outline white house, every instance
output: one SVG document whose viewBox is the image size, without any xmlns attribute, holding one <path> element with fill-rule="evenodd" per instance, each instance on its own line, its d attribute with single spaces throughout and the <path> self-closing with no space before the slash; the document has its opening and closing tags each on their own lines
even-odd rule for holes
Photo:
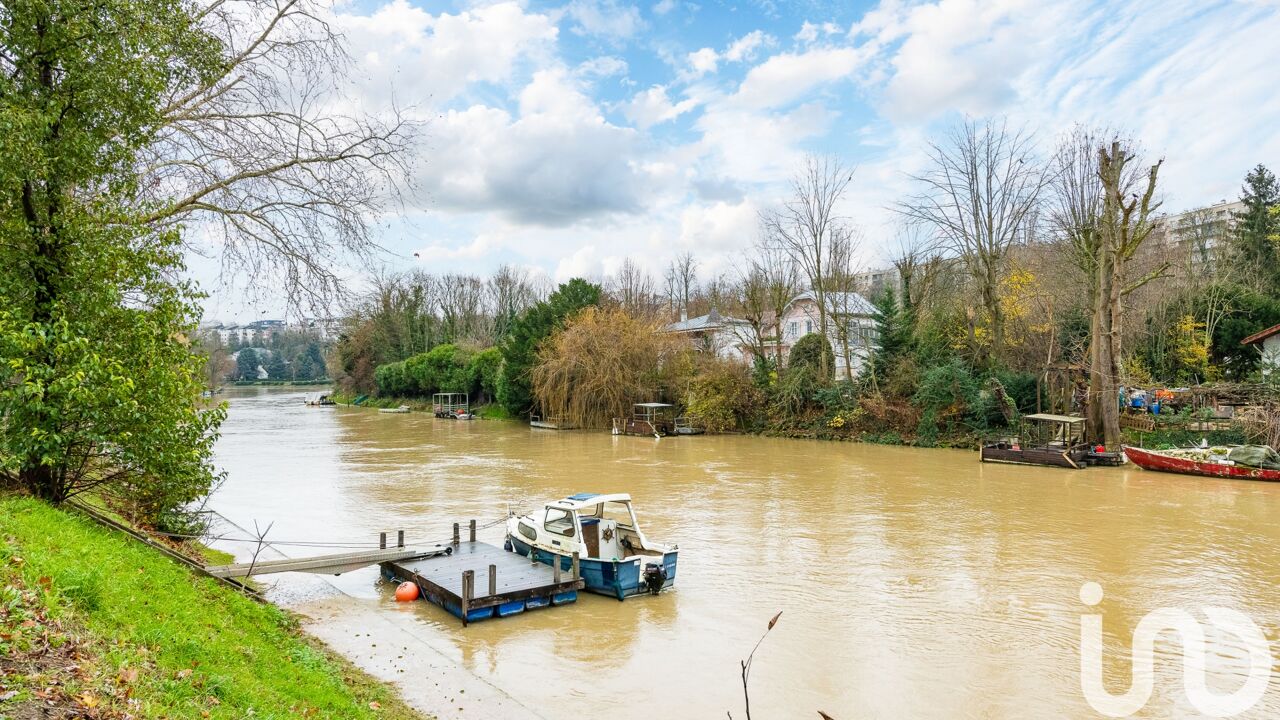
<svg viewBox="0 0 1280 720">
<path fill-rule="evenodd" d="M 1242 341 L 1242 345 L 1259 345 L 1262 355 L 1262 373 L 1264 378 L 1270 378 L 1274 375 L 1280 374 L 1280 325 L 1276 325 L 1246 338 Z"/>
<path fill-rule="evenodd" d="M 718 358 L 748 362 L 751 357 L 753 330 L 747 321 L 721 315 L 714 307 L 709 314 L 689 319 L 683 311 L 681 321 L 665 325 L 664 332 L 686 337 L 697 347 L 707 352 L 714 352 Z"/>
<path fill-rule="evenodd" d="M 868 360 L 878 338 L 878 324 L 875 318 L 876 308 L 859 293 L 827 292 L 824 297 L 828 309 L 826 334 L 835 354 L 835 375 L 844 375 L 846 366 L 856 376 Z M 791 301 L 779 322 L 779 341 L 782 345 L 784 356 L 789 355 L 791 349 L 802 336 L 819 331 L 820 317 L 816 293 L 806 290 Z M 840 329 L 846 330 L 849 343 L 848 358 L 841 338 Z"/>
</svg>

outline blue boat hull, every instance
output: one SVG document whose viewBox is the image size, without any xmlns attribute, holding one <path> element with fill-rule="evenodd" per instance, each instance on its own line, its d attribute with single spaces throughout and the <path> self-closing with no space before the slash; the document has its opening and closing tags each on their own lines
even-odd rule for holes
<svg viewBox="0 0 1280 720">
<path fill-rule="evenodd" d="M 621 600 L 634 595 L 648 594 L 650 590 L 641 583 L 644 562 L 657 562 L 655 557 L 651 560 L 644 560 L 639 563 L 632 561 L 611 561 L 583 558 L 579 561 L 580 572 L 587 591 L 613 597 Z M 535 548 L 516 537 L 509 537 L 513 551 L 527 558 L 531 551 L 538 562 L 550 565 L 558 558 L 563 572 L 572 570 L 572 557 L 551 553 L 543 549 Z M 666 572 L 666 579 L 662 586 L 663 590 L 671 587 L 675 582 L 677 563 L 677 552 L 668 552 L 661 559 Z"/>
</svg>

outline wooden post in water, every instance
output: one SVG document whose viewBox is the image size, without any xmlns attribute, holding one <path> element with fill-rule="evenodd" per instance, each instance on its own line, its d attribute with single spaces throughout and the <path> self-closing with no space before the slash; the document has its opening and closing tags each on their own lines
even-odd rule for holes
<svg viewBox="0 0 1280 720">
<path fill-rule="evenodd" d="M 488 594 L 490 597 L 497 595 L 497 568 L 495 564 L 489 564 L 489 590 Z"/>
<path fill-rule="evenodd" d="M 572 578 L 575 582 L 580 579 L 580 571 L 579 552 L 575 551 L 572 555 Z"/>
<path fill-rule="evenodd" d="M 382 531 L 379 535 L 379 549 L 386 549 L 386 533 Z"/>
<path fill-rule="evenodd" d="M 477 527 L 475 519 L 472 519 L 469 524 L 469 540 L 472 544 L 476 542 L 476 533 Z"/>
<path fill-rule="evenodd" d="M 468 624 L 467 619 L 474 590 L 474 570 L 464 570 L 462 577 L 462 583 L 461 612 L 464 628 Z"/>
<path fill-rule="evenodd" d="M 452 543 L 454 546 L 458 546 L 460 542 L 460 524 L 455 522 L 453 525 L 453 534 Z"/>
<path fill-rule="evenodd" d="M 397 548 L 405 548 L 405 534 L 404 530 L 397 530 Z"/>
</svg>

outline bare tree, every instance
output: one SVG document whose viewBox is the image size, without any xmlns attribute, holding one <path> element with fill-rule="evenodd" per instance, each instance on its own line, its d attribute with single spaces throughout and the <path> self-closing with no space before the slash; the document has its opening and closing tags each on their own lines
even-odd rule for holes
<svg viewBox="0 0 1280 720">
<path fill-rule="evenodd" d="M 492 320 L 489 340 L 494 344 L 506 336 L 511 324 L 520 313 L 542 299 L 543 293 L 539 285 L 530 275 L 529 271 L 504 264 L 500 266 L 487 281 L 485 287 L 487 298 L 487 304 L 492 315 Z"/>
<path fill-rule="evenodd" d="M 921 187 L 920 192 L 897 204 L 896 210 L 909 220 L 928 226 L 944 248 L 961 259 L 978 289 L 990 328 L 992 353 L 998 355 L 1004 346 L 1005 326 L 999 290 L 1011 246 L 1025 239 L 1032 229 L 1047 176 L 1035 163 L 1032 137 L 1023 131 L 1009 128 L 1004 120 L 980 122 L 967 121 L 952 130 L 941 142 L 930 143 L 930 167 L 922 174 L 911 177 Z"/>
<path fill-rule="evenodd" d="M 819 331 L 825 337 L 828 331 L 828 306 L 826 297 L 829 261 L 834 241 L 850 232 L 846 220 L 837 214 L 837 208 L 852 178 L 852 170 L 833 158 L 811 155 L 806 157 L 801 169 L 791 182 L 792 197 L 780 208 L 764 212 L 761 216 L 762 231 L 767 243 L 782 249 L 806 277 L 814 294 L 819 314 Z M 832 369 L 825 367 L 827 359 L 823 354 L 821 371 L 825 377 Z"/>
<path fill-rule="evenodd" d="M 478 341 L 485 339 L 488 318 L 486 311 L 486 287 L 484 282 L 476 276 L 455 274 L 446 274 L 439 279 L 440 290 L 436 300 L 439 312 L 444 342 L 456 342 L 465 340 Z"/>
<path fill-rule="evenodd" d="M 1160 203 L 1154 199 L 1161 160 L 1150 166 L 1144 175 L 1131 170 L 1138 154 L 1130 144 L 1114 138 L 1098 148 L 1098 172 L 1103 195 L 1098 227 L 1097 280 L 1097 297 L 1091 321 L 1090 374 L 1088 425 L 1092 438 L 1102 438 L 1108 447 L 1118 447 L 1121 442 L 1118 394 L 1120 377 L 1123 301 L 1125 295 L 1163 272 L 1148 274 L 1136 280 L 1127 277 L 1128 263 L 1152 231 L 1152 216 Z"/>
<path fill-rule="evenodd" d="M 696 290 L 697 282 L 697 271 L 698 263 L 691 252 L 687 251 L 678 255 L 673 259 L 668 267 L 665 278 L 670 303 L 674 312 L 677 305 L 681 313 L 687 313 L 691 297 Z"/>
<path fill-rule="evenodd" d="M 609 292 L 623 309 L 636 317 L 652 318 L 659 312 L 661 301 L 657 294 L 655 283 L 652 276 L 629 257 L 624 259 L 617 272 L 608 283 Z"/>
<path fill-rule="evenodd" d="M 292 303 L 324 308 L 340 287 L 333 266 L 344 257 L 367 258 L 375 247 L 370 224 L 407 176 L 406 156 L 414 126 L 394 110 L 385 118 L 355 112 L 343 96 L 346 59 L 340 38 L 325 21 L 321 4 L 308 0 L 202 0 L 196 13 L 200 26 L 222 43 L 225 60 L 216 74 L 176 72 L 155 140 L 141 159 L 144 187 L 154 208 L 147 218 L 158 229 L 183 225 L 205 226 L 215 233 L 225 275 L 243 274 L 256 283 L 278 282 Z"/>
<path fill-rule="evenodd" d="M 827 268 L 823 296 L 826 306 L 826 315 L 830 319 L 836 347 L 844 363 L 845 380 L 852 382 L 856 358 L 865 354 L 869 341 L 870 328 L 862 319 L 869 311 L 860 292 L 857 261 L 858 243 L 857 236 L 849 227 L 840 227 L 833 233 L 828 247 Z"/>
</svg>

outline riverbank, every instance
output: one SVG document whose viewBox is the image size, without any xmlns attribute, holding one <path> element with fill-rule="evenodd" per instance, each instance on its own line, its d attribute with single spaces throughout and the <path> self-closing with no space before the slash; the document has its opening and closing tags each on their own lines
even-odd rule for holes
<svg viewBox="0 0 1280 720">
<path fill-rule="evenodd" d="M 392 396 L 390 397 L 364 396 L 357 406 L 375 408 L 394 408 L 405 406 L 416 412 L 433 412 L 433 404 L 429 398 Z M 472 410 L 478 418 L 489 420 L 505 420 L 509 421 L 517 419 L 498 403 L 486 403 L 473 406 Z M 355 405 L 355 401 L 363 396 L 346 394 L 336 390 L 329 397 L 336 403 L 342 405 Z"/>
<path fill-rule="evenodd" d="M 365 674 L 300 630 L 298 617 L 274 606 L 249 599 L 208 578 L 200 577 L 161 554 L 78 515 L 27 497 L 0 496 L 0 672 L 0 716 L 20 718 L 57 714 L 103 718 L 144 717 L 205 718 L 261 717 L 424 718 L 401 700 L 392 689 Z"/>
</svg>

